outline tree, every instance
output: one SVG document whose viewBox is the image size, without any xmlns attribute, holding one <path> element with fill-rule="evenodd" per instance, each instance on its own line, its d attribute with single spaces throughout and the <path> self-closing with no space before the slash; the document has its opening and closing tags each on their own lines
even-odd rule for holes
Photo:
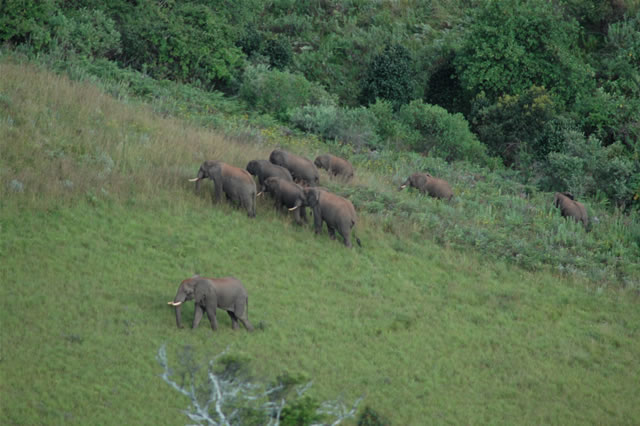
<svg viewBox="0 0 640 426">
<path fill-rule="evenodd" d="M 413 80 L 411 69 L 412 58 L 408 50 L 401 45 L 397 44 L 392 44 L 386 46 L 382 53 L 374 57 L 367 70 L 365 79 L 362 86 L 360 99 L 362 104 L 367 105 L 376 102 L 377 98 L 383 99 L 391 101 L 396 109 L 410 101 L 412 92 Z"/>
<path fill-rule="evenodd" d="M 465 33 L 461 48 L 456 54 L 455 65 L 464 88 L 475 94 L 484 92 L 491 103 L 504 94 L 520 95 L 534 86 L 544 87 L 557 96 L 565 103 L 571 104 L 579 94 L 588 92 L 593 85 L 591 68 L 579 55 L 578 41 L 580 32 L 577 21 L 563 16 L 561 9 L 557 10 L 554 3 L 546 0 L 506 0 L 482 2 L 473 15 L 471 24 Z"/>
</svg>

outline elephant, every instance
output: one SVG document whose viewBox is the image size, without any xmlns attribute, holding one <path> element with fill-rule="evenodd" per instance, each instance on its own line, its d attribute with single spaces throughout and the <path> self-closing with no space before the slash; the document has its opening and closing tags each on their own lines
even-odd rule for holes
<svg viewBox="0 0 640 426">
<path fill-rule="evenodd" d="M 416 188 L 423 193 L 427 193 L 432 197 L 449 200 L 453 197 L 453 192 L 448 183 L 444 180 L 434 177 L 428 173 L 414 173 L 399 187 L 399 191 L 403 189 L 408 185 Z"/>
<path fill-rule="evenodd" d="M 348 161 L 342 158 L 329 154 L 324 154 L 316 157 L 314 163 L 316 167 L 327 170 L 331 176 L 339 177 L 347 181 L 351 180 L 354 175 L 354 170 L 352 164 Z"/>
<path fill-rule="evenodd" d="M 247 211 L 249 217 L 255 217 L 256 213 L 255 207 L 256 203 L 256 186 L 252 176 L 247 171 L 227 164 L 219 161 L 204 161 L 198 172 L 197 177 L 188 180 L 197 184 L 195 190 L 198 194 L 200 187 L 200 181 L 209 177 L 214 183 L 215 194 L 212 189 L 212 199 L 216 202 L 220 202 L 222 191 L 233 202 L 237 203 Z"/>
<path fill-rule="evenodd" d="M 294 180 L 309 186 L 316 186 L 319 181 L 319 175 L 318 170 L 314 164 L 308 159 L 279 149 L 276 149 L 270 153 L 269 161 L 272 163 L 284 167 L 289 170 Z"/>
<path fill-rule="evenodd" d="M 302 220 L 307 221 L 305 203 L 306 205 L 306 198 L 302 188 L 297 184 L 278 177 L 270 177 L 265 180 L 265 192 L 269 192 L 274 196 L 276 208 L 288 208 L 289 210 L 294 212 L 294 217 L 297 224 L 302 224 Z"/>
<path fill-rule="evenodd" d="M 555 192 L 553 204 L 556 208 L 560 208 L 562 217 L 573 217 L 576 222 L 582 222 L 583 226 L 587 229 L 588 223 L 588 215 L 585 206 L 581 203 L 574 200 L 574 196 L 568 192 Z"/>
<path fill-rule="evenodd" d="M 249 331 L 253 331 L 253 327 L 248 318 L 248 294 L 241 281 L 234 277 L 214 278 L 208 278 L 195 275 L 193 277 L 183 280 L 180 285 L 173 301 L 167 303 L 175 308 L 177 328 L 183 328 L 181 320 L 181 306 L 185 301 L 194 300 L 195 306 L 195 313 L 192 328 L 196 328 L 202 318 L 203 312 L 207 313 L 213 331 L 217 330 L 216 308 L 226 310 L 232 321 L 232 329 L 238 329 L 238 320 Z"/>
<path fill-rule="evenodd" d="M 345 246 L 352 248 L 351 237 L 351 232 L 356 223 L 357 219 L 356 211 L 351 201 L 325 190 L 314 188 L 305 188 L 304 191 L 306 203 L 313 211 L 314 219 L 315 233 L 320 234 L 322 230 L 322 222 L 326 222 L 330 238 L 335 240 L 335 231 L 337 230 L 343 237 Z M 355 238 L 359 246 L 362 247 L 360 239 L 356 236 Z"/>
<path fill-rule="evenodd" d="M 270 177 L 278 177 L 288 181 L 293 182 L 293 179 L 289 170 L 281 166 L 274 164 L 267 160 L 252 160 L 247 164 L 246 169 L 251 175 L 257 176 L 260 186 L 260 193 L 265 192 L 265 180 Z"/>
</svg>

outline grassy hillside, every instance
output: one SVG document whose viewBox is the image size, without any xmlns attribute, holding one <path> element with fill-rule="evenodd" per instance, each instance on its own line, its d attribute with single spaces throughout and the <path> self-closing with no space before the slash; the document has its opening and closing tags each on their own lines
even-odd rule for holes
<svg viewBox="0 0 640 426">
<path fill-rule="evenodd" d="M 640 415 L 639 381 L 640 313 L 635 288 L 596 286 L 590 281 L 563 278 L 545 271 L 531 272 L 474 253 L 445 247 L 426 237 L 421 223 L 411 225 L 411 209 L 393 209 L 408 220 L 397 226 L 371 207 L 370 194 L 387 182 L 363 167 L 350 195 L 363 206 L 358 232 L 365 248 L 348 249 L 273 212 L 269 201 L 260 200 L 256 220 L 225 204 L 212 208 L 208 193 L 195 196 L 188 182 L 203 159 L 217 158 L 242 167 L 252 158 L 266 158 L 273 145 L 240 143 L 181 119 L 158 117 L 148 106 L 119 102 L 89 84 L 79 84 L 32 67 L 4 62 L 0 64 L 0 259 L 0 324 L 0 371 L 1 417 L 9 424 L 63 423 L 78 424 L 177 424 L 188 421 L 181 411 L 190 403 L 163 382 L 155 355 L 165 342 L 177 372 L 187 352 L 202 364 L 225 349 L 249 360 L 254 376 L 266 381 L 285 371 L 314 381 L 311 394 L 319 400 L 365 396 L 364 402 L 396 424 L 449 423 L 633 423 Z M 173 310 L 167 306 L 181 280 L 195 272 L 211 276 L 235 275 L 244 282 L 250 294 L 250 320 L 259 327 L 255 333 L 231 332 L 229 318 L 219 315 L 220 329 L 214 335 L 204 321 L 196 331 L 176 329 Z M 191 304 L 184 309 L 183 319 L 189 323 L 194 312 Z M 415 194 L 403 194 L 401 199 L 411 208 Z M 465 205 L 465 200 L 456 205 L 434 207 L 456 211 Z"/>
</svg>

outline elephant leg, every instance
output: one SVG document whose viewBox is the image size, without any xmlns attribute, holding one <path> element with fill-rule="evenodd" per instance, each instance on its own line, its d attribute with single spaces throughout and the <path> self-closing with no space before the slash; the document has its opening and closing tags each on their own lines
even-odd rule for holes
<svg viewBox="0 0 640 426">
<path fill-rule="evenodd" d="M 250 332 L 254 330 L 254 328 L 247 318 L 239 317 L 239 320 L 246 329 Z"/>
<path fill-rule="evenodd" d="M 302 225 L 302 221 L 300 215 L 300 208 L 297 208 L 293 213 L 295 221 L 298 225 Z"/>
<path fill-rule="evenodd" d="M 352 246 L 350 235 L 350 231 L 345 232 L 342 230 L 341 229 L 340 233 L 343 237 L 345 246 L 351 248 Z"/>
<path fill-rule="evenodd" d="M 306 212 L 306 208 L 303 206 L 299 208 L 301 211 L 301 216 L 302 220 L 306 223 L 308 223 L 307 215 Z"/>
<path fill-rule="evenodd" d="M 217 330 L 217 321 L 216 314 L 217 302 L 213 302 L 207 303 L 206 308 L 207 315 L 208 315 L 212 330 L 215 331 Z"/>
<path fill-rule="evenodd" d="M 232 325 L 232 329 L 234 330 L 238 328 L 238 319 L 234 312 L 231 311 L 227 311 L 228 314 L 231 319 Z"/>
<path fill-rule="evenodd" d="M 192 328 L 195 329 L 199 324 L 202 318 L 203 314 L 203 309 L 197 302 L 195 305 L 195 310 L 193 323 Z"/>
<path fill-rule="evenodd" d="M 328 233 L 331 240 L 335 240 L 336 236 L 335 235 L 335 228 L 331 227 L 332 226 L 327 225 L 328 229 Z"/>
</svg>

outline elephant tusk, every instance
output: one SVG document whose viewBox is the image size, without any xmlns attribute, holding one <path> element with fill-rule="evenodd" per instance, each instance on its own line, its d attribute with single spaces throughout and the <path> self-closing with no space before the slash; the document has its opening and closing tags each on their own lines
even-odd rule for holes
<svg viewBox="0 0 640 426">
<path fill-rule="evenodd" d="M 170 305 L 175 306 L 180 306 L 182 302 L 175 302 L 171 301 L 167 303 Z"/>
<path fill-rule="evenodd" d="M 299 206 L 296 206 L 292 208 L 287 209 L 290 211 L 293 211 L 297 209 Z"/>
<path fill-rule="evenodd" d="M 188 179 L 190 183 L 191 182 L 196 182 L 200 179 L 198 178 L 194 178 L 192 179 Z"/>
<path fill-rule="evenodd" d="M 257 197 L 262 195 L 263 193 L 263 191 L 259 192 L 256 196 Z"/>
<path fill-rule="evenodd" d="M 401 184 L 400 189 L 403 189 L 408 185 L 404 184 L 406 185 L 402 185 Z"/>
</svg>

